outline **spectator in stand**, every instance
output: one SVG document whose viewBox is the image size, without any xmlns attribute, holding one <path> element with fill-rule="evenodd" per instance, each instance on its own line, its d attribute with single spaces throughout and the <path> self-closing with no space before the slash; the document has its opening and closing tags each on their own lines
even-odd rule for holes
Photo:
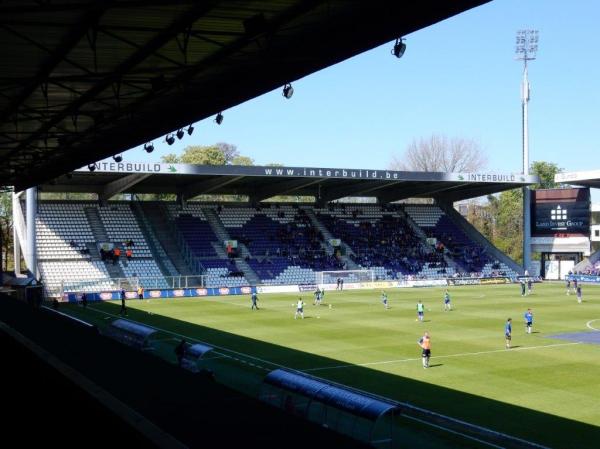
<svg viewBox="0 0 600 449">
<path fill-rule="evenodd" d="M 126 242 L 126 246 L 128 247 L 132 247 L 134 246 L 134 242 L 130 239 Z"/>
<path fill-rule="evenodd" d="M 121 254 L 121 251 L 119 247 L 115 247 L 113 251 L 113 264 L 116 264 L 118 261 Z"/>
<path fill-rule="evenodd" d="M 126 253 L 126 257 L 128 261 L 131 260 L 132 256 L 132 250 L 129 246 L 126 250 L 125 255 Z"/>
</svg>

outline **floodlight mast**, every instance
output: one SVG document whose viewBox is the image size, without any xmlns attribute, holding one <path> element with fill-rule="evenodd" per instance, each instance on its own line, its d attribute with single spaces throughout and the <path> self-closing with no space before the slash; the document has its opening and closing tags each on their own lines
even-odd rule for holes
<svg viewBox="0 0 600 449">
<path fill-rule="evenodd" d="M 522 112 L 522 151 L 523 175 L 529 175 L 529 148 L 528 125 L 528 104 L 530 97 L 530 87 L 528 79 L 528 62 L 536 59 L 537 50 L 538 50 L 539 34 L 538 30 L 525 29 L 527 30 L 517 30 L 515 51 L 517 60 L 522 60 L 524 64 L 523 77 L 521 88 Z M 530 191 L 528 187 L 523 187 L 523 266 L 524 270 L 530 270 L 531 256 L 531 232 L 530 209 Z"/>
</svg>

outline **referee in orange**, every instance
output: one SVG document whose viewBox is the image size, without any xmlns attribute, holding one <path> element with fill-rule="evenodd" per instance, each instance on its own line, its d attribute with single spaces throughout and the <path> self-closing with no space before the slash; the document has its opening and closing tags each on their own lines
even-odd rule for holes
<svg viewBox="0 0 600 449">
<path fill-rule="evenodd" d="M 429 368 L 429 361 L 431 354 L 431 342 L 429 332 L 426 331 L 423 336 L 419 339 L 418 343 L 422 350 L 422 358 L 423 368 Z"/>
</svg>

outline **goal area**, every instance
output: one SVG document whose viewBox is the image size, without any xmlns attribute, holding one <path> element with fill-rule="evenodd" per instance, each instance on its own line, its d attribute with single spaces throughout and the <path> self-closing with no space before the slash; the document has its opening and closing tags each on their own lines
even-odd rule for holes
<svg viewBox="0 0 600 449">
<path fill-rule="evenodd" d="M 364 270 L 354 270 L 332 271 L 321 271 L 315 273 L 315 282 L 319 287 L 323 287 L 325 285 L 332 285 L 337 286 L 338 279 L 342 280 L 344 284 L 349 283 L 355 283 L 372 282 L 376 279 L 374 270 L 362 269 Z"/>
</svg>

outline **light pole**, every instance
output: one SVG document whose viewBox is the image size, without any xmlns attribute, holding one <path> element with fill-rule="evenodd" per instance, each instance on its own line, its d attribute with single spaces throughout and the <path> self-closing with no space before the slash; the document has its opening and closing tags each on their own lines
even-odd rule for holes
<svg viewBox="0 0 600 449">
<path fill-rule="evenodd" d="M 521 88 L 522 112 L 522 150 L 523 174 L 528 176 L 529 172 L 528 112 L 528 104 L 530 97 L 530 88 L 528 78 L 528 61 L 536 59 L 536 54 L 538 49 L 539 33 L 537 30 L 518 30 L 516 37 L 516 46 L 515 51 L 517 60 L 522 60 L 524 64 L 523 77 Z M 531 254 L 531 245 L 530 196 L 530 191 L 529 187 L 523 187 L 523 266 L 524 270 L 530 270 Z"/>
</svg>

